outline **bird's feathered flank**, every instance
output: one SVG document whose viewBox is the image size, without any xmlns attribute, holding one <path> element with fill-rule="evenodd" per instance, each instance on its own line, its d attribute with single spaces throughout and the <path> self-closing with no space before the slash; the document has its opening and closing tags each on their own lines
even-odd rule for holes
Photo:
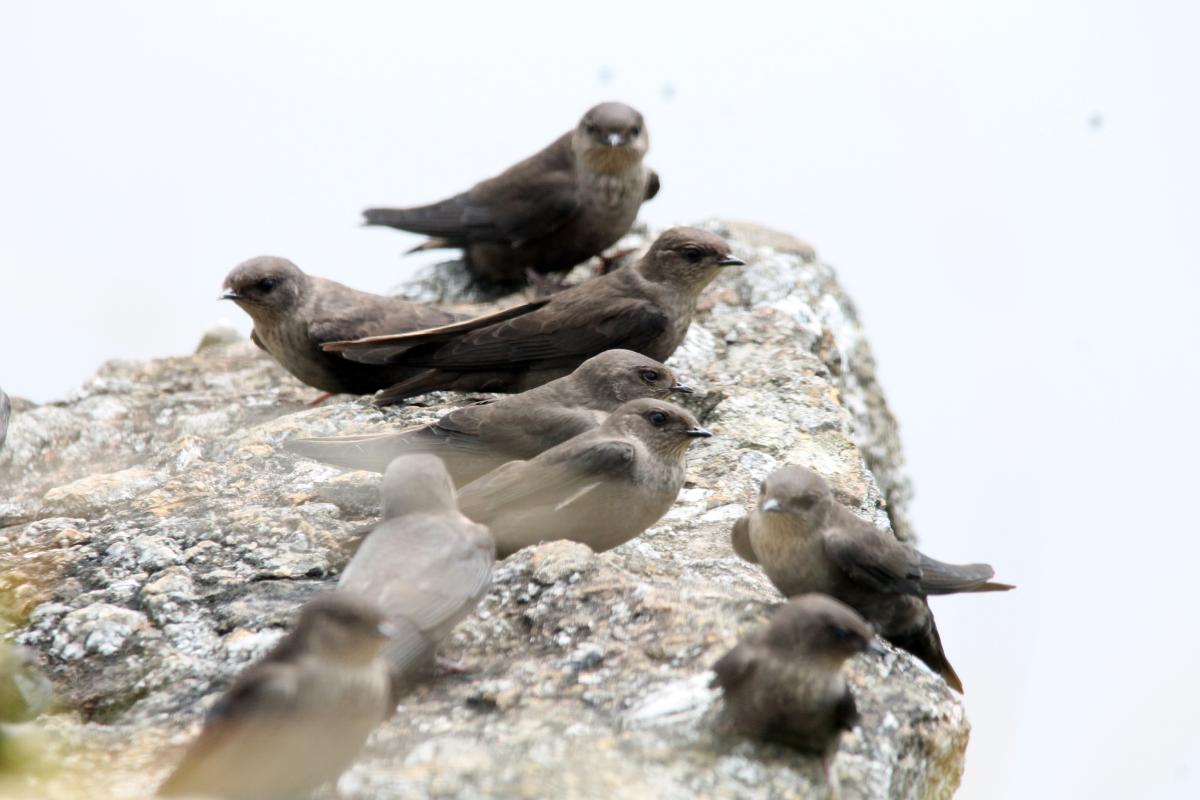
<svg viewBox="0 0 1200 800">
<path fill-rule="evenodd" d="M 725 267 L 745 263 L 733 256 L 727 243 L 713 234 L 696 229 L 676 228 L 663 233 L 639 263 L 565 290 L 545 301 L 426 330 L 327 343 L 323 347 L 352 361 L 407 370 L 406 375 L 375 400 L 382 404 L 436 389 L 512 392 L 526 390 L 567 374 L 593 355 L 615 348 L 626 349 L 663 362 L 685 337 L 699 293 Z"/>
<path fill-rule="evenodd" d="M 658 192 L 659 177 L 641 163 L 650 142 L 640 113 L 624 104 L 605 103 L 588 110 L 575 129 L 563 135 L 537 153 L 464 192 L 431 204 L 406 208 L 370 208 L 364 212 L 365 224 L 388 226 L 433 237 L 408 252 L 445 247 L 462 247 L 467 268 L 481 281 L 505 284 L 523 283 L 529 273 L 563 272 L 613 246 L 633 225 L 641 204 Z"/>
</svg>

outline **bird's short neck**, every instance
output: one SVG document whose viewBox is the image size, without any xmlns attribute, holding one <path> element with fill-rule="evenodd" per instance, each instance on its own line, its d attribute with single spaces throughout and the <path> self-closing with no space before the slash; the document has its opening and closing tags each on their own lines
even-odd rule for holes
<svg viewBox="0 0 1200 800">
<path fill-rule="evenodd" d="M 600 175 L 617 175 L 641 170 L 642 154 L 633 148 L 625 147 L 609 147 L 597 146 L 588 142 L 581 143 L 576 140 L 574 147 L 577 163 L 584 171 Z"/>
</svg>

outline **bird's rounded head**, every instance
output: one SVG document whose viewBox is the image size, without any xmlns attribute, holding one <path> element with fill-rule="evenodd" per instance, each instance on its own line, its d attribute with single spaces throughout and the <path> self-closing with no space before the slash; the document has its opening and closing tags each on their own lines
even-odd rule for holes
<svg viewBox="0 0 1200 800">
<path fill-rule="evenodd" d="M 613 411 L 606 425 L 610 425 L 638 438 L 652 451 L 680 458 L 695 440 L 712 437 L 711 433 L 702 427 L 696 417 L 685 409 L 660 400 L 640 399 L 625 403 Z"/>
<path fill-rule="evenodd" d="M 773 471 L 762 483 L 758 500 L 758 509 L 767 520 L 777 517 L 787 519 L 800 525 L 805 532 L 814 530 L 824 523 L 835 500 L 828 482 L 813 470 L 793 465 Z"/>
<path fill-rule="evenodd" d="M 653 282 L 679 286 L 697 294 L 714 279 L 723 268 L 741 265 L 746 262 L 733 255 L 730 245 L 721 237 L 705 230 L 688 227 L 676 227 L 667 230 L 658 237 L 638 264 L 638 268 L 643 277 Z"/>
<path fill-rule="evenodd" d="M 695 390 L 679 382 L 672 369 L 649 357 L 630 350 L 612 349 L 601 353 L 587 360 L 577 368 L 573 376 L 585 385 L 590 396 L 608 411 L 627 401 L 643 398 L 664 399 L 675 393 L 690 394 Z"/>
<path fill-rule="evenodd" d="M 284 258 L 272 256 L 260 256 L 243 262 L 234 268 L 226 277 L 223 286 L 224 291 L 218 299 L 232 300 L 256 321 L 272 322 L 300 304 L 307 290 L 308 278 L 294 263 Z"/>
<path fill-rule="evenodd" d="M 582 117 L 573 135 L 573 146 L 577 156 L 583 158 L 591 169 L 598 172 L 620 172 L 640 163 L 649 147 L 648 133 L 642 115 L 630 106 L 617 102 L 605 102 L 591 108 Z"/>
</svg>

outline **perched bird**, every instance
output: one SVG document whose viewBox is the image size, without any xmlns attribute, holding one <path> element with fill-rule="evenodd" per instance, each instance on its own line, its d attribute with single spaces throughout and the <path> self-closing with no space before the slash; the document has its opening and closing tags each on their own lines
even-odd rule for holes
<svg viewBox="0 0 1200 800">
<path fill-rule="evenodd" d="M 416 330 L 452 322 L 464 316 L 405 300 L 358 291 L 327 279 L 307 275 L 289 260 L 269 255 L 248 260 L 235 267 L 225 279 L 222 299 L 232 300 L 255 321 L 251 339 L 298 379 L 326 393 L 370 394 L 414 374 L 412 370 L 368 367 L 320 350 L 321 343 L 406 330 Z M 531 303 L 527 308 L 537 307 L 540 303 Z"/>
<path fill-rule="evenodd" d="M 7 394 L 0 388 L 0 447 L 2 447 L 5 441 L 11 412 L 11 402 Z"/>
<path fill-rule="evenodd" d="M 293 452 L 329 463 L 382 472 L 394 457 L 407 453 L 429 452 L 440 457 L 459 487 L 512 460 L 529 459 L 601 424 L 612 410 L 627 401 L 644 397 L 664 399 L 673 393 L 690 393 L 694 390 L 678 382 L 674 371 L 654 359 L 626 350 L 609 350 L 590 358 L 569 375 L 524 392 L 459 408 L 430 424 L 391 432 L 294 440 L 287 445 Z"/>
<path fill-rule="evenodd" d="M 470 613 L 490 586 L 496 548 L 487 528 L 473 522 L 458 511 L 453 484 L 441 461 L 434 455 L 416 454 L 398 457 L 387 467 L 381 487 L 382 521 L 372 528 L 345 569 L 338 588 L 361 596 L 383 610 L 394 632 L 383 652 L 391 678 L 393 706 L 406 689 L 433 665 L 437 645 L 463 617 Z"/>
<path fill-rule="evenodd" d="M 713 685 L 722 687 L 727 716 L 738 733 L 758 739 L 777 742 L 820 757 L 824 766 L 835 751 L 842 731 L 851 730 L 859 720 L 856 705 L 841 669 L 844 661 L 861 651 L 886 652 L 874 639 L 872 628 L 851 608 L 824 594 L 808 593 L 793 598 L 775 610 L 768 624 L 752 632 L 715 663 Z"/>
<path fill-rule="evenodd" d="M 170 797 L 200 795 L 236 800 L 287 800 L 306 795 L 321 784 L 335 780 L 354 760 L 372 730 L 389 714 L 388 671 L 379 653 L 390 634 L 380 610 L 342 591 L 318 596 L 302 607 L 297 625 L 264 658 L 242 672 L 210 712 L 202 730 L 177 767 L 159 789 L 158 796 Z"/>
<path fill-rule="evenodd" d="M 556 294 L 540 307 L 525 311 L 525 307 L 427 330 L 328 343 L 323 349 L 342 353 L 348 359 L 391 367 L 422 368 L 417 376 L 402 381 L 379 395 L 376 402 L 390 402 L 437 389 L 507 392 L 524 391 L 570 373 L 586 359 L 607 349 L 624 348 L 664 362 L 684 339 L 700 293 L 724 267 L 745 263 L 732 255 L 728 244 L 716 235 L 694 228 L 672 228 L 661 235 L 637 264 L 606 274 Z"/>
<path fill-rule="evenodd" d="M 435 237 L 414 249 L 461 248 L 470 271 L 479 278 L 496 283 L 524 282 L 527 273 L 564 272 L 615 244 L 632 226 L 642 202 L 653 197 L 660 187 L 657 175 L 641 163 L 650 143 L 642 115 L 625 104 L 609 102 L 590 109 L 575 128 L 538 153 L 461 194 L 427 206 L 402 209 L 371 208 L 364 212 L 366 225 L 383 225 Z"/>
<path fill-rule="evenodd" d="M 921 659 L 953 688 L 962 693 L 962 683 L 946 658 L 926 595 L 1007 590 L 1014 587 L 990 581 L 995 571 L 987 564 L 953 565 L 934 560 L 860 518 L 836 501 L 828 483 L 814 471 L 795 465 L 777 470 L 765 479 L 756 509 L 736 522 L 732 534 L 734 551 L 745 560 L 760 564 L 772 582 L 786 596 L 819 591 L 846 603 L 874 625 L 882 636 Z"/>
<path fill-rule="evenodd" d="M 488 526 L 495 538 L 498 557 L 503 558 L 524 547 L 546 541 L 565 539 L 584 543 L 599 553 L 632 539 L 662 517 L 672 505 L 686 478 L 686 451 L 695 439 L 712 436 L 689 411 L 659 400 L 639 399 L 621 405 L 597 428 L 550 449 L 528 461 L 512 461 L 465 486 L 459 494 L 460 507 L 467 516 Z"/>
</svg>

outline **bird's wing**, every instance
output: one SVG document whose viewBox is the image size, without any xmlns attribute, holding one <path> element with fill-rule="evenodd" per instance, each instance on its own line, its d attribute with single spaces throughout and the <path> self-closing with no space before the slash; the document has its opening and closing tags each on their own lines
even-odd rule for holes
<svg viewBox="0 0 1200 800">
<path fill-rule="evenodd" d="M 634 446 L 628 442 L 612 439 L 593 439 L 585 442 L 572 440 L 528 461 L 511 461 L 470 483 L 460 491 L 459 500 L 464 513 L 493 514 L 496 510 L 515 505 L 534 505 L 562 511 L 606 480 L 627 474 L 637 457 Z"/>
<path fill-rule="evenodd" d="M 323 341 L 322 348 L 327 351 L 343 352 L 347 358 L 365 363 L 387 363 L 416 346 L 453 340 L 473 331 L 528 314 L 547 304 L 551 298 L 543 298 L 496 312 L 419 330 L 359 337 L 350 336 L 344 339 Z"/>
<path fill-rule="evenodd" d="M 947 594 L 963 592 L 994 591 L 1003 591 L 1015 588 L 1010 585 L 991 581 L 994 574 L 993 568 L 987 564 L 954 565 L 936 560 L 918 551 L 917 555 L 921 572 L 921 589 L 924 594 Z"/>
<path fill-rule="evenodd" d="M 369 534 L 344 572 L 341 586 L 366 597 L 393 617 L 401 616 L 415 624 L 421 631 L 430 632 L 456 617 L 489 586 L 495 551 L 479 545 L 479 527 L 455 513 L 441 514 L 414 514 L 383 521 Z"/>
<path fill-rule="evenodd" d="M 192 785 L 193 777 L 206 771 L 208 757 L 225 742 L 237 738 L 237 729 L 271 717 L 284 716 L 296 703 L 300 687 L 298 673 L 292 665 L 268 661 L 257 664 L 241 674 L 230 688 L 209 711 L 202 730 L 190 746 L 177 767 L 158 790 L 160 795 L 188 794 L 196 790 Z"/>
<path fill-rule="evenodd" d="M 757 665 L 757 661 L 750 647 L 743 643 L 739 643 L 716 662 L 712 667 L 715 677 L 710 686 L 719 686 L 727 691 L 731 690 L 742 684 L 753 675 Z"/>
<path fill-rule="evenodd" d="M 575 304 L 580 313 L 540 313 L 521 316 L 458 337 L 427 353 L 423 351 L 399 357 L 399 363 L 450 370 L 468 370 L 511 369 L 515 365 L 534 362 L 576 361 L 607 349 L 620 348 L 639 351 L 647 347 L 667 329 L 668 318 L 661 308 L 649 300 L 625 297 L 603 304 Z"/>
<path fill-rule="evenodd" d="M 381 224 L 462 243 L 483 242 L 507 243 L 514 246 L 547 235 L 563 225 L 580 211 L 578 188 L 569 152 L 570 142 L 564 137 L 534 156 L 513 166 L 497 177 L 481 182 L 468 191 L 431 205 L 406 209 L 369 209 L 363 213 L 368 224 Z"/>
<path fill-rule="evenodd" d="M 920 594 L 921 571 L 914 551 L 865 523 L 857 524 L 833 525 L 824 535 L 825 552 L 848 577 L 879 592 L 903 594 Z"/>
<path fill-rule="evenodd" d="M 732 545 L 736 554 L 743 559 L 751 563 L 758 563 L 758 559 L 751 545 L 749 525 L 749 516 L 744 516 L 735 522 L 732 533 Z"/>
<path fill-rule="evenodd" d="M 437 420 L 433 427 L 452 433 L 476 438 L 480 436 L 482 427 L 496 405 L 496 399 L 488 399 L 458 408 L 446 414 Z"/>
<path fill-rule="evenodd" d="M 411 331 L 424 330 L 463 321 L 467 316 L 420 304 L 392 298 L 374 297 L 357 297 L 354 302 L 343 302 L 321 309 L 309 325 L 308 331 L 310 339 L 317 344 Z"/>
<path fill-rule="evenodd" d="M 660 180 L 658 174 L 653 170 L 648 170 L 648 179 L 644 198 L 644 202 L 654 198 L 660 190 Z"/>
<path fill-rule="evenodd" d="M 292 453 L 326 463 L 352 469 L 360 469 L 383 473 L 394 458 L 406 453 L 419 453 L 477 455 L 486 451 L 478 436 L 469 432 L 444 428 L 440 423 L 401 430 L 367 434 L 296 438 L 286 442 L 283 447 Z"/>
</svg>

